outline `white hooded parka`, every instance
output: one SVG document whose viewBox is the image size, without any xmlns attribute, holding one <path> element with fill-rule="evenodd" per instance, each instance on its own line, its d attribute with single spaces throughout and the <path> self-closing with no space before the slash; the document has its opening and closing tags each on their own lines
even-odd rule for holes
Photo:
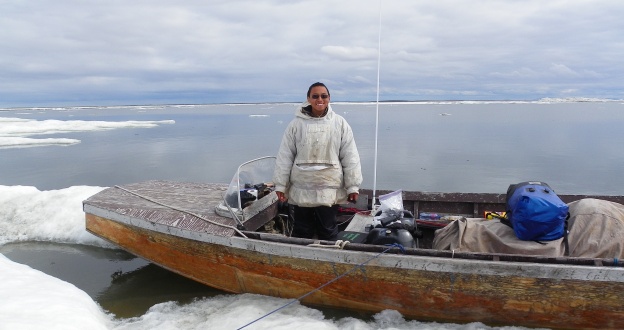
<svg viewBox="0 0 624 330">
<path fill-rule="evenodd" d="M 326 115 L 322 117 L 313 117 L 303 110 L 310 103 L 304 102 L 296 111 L 295 116 L 286 129 L 278 152 L 273 179 L 276 191 L 283 192 L 291 204 L 305 207 L 328 206 L 345 203 L 349 193 L 359 193 L 359 187 L 362 182 L 362 176 L 359 156 L 351 127 L 344 118 L 334 112 L 329 104 Z"/>
</svg>

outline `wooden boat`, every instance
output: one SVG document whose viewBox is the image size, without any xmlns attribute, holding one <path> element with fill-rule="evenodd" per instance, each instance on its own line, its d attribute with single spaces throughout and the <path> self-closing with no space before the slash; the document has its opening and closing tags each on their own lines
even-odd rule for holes
<svg viewBox="0 0 624 330">
<path fill-rule="evenodd" d="M 278 215 L 277 199 L 273 191 L 245 208 L 241 206 L 241 182 L 260 182 L 247 170 L 259 163 L 269 164 L 271 160 L 262 159 L 240 166 L 230 184 L 192 183 L 153 181 L 108 188 L 84 201 L 87 230 L 134 254 L 172 271 L 210 286 L 233 293 L 253 293 L 285 298 L 300 298 L 303 304 L 340 308 L 373 313 L 388 309 L 397 310 L 406 317 L 420 320 L 464 323 L 477 321 L 490 325 L 513 325 L 530 327 L 624 329 L 624 269 L 617 259 L 573 258 L 444 251 L 430 249 L 433 233 L 440 223 L 419 221 L 425 236 L 418 241 L 419 247 L 402 249 L 377 245 L 352 243 L 346 244 L 289 237 L 281 234 L 263 232 L 266 223 Z M 505 194 L 480 194 L 403 192 L 403 205 L 415 214 L 426 211 L 483 216 L 483 211 L 504 211 Z M 584 195 L 561 195 L 566 202 L 588 197 Z M 622 203 L 624 197 L 608 196 L 590 196 Z M 232 204 L 225 203 L 231 217 L 223 215 L 223 203 L 229 199 Z M 367 221 L 372 217 L 359 214 L 356 218 Z M 364 190 L 361 195 L 372 195 L 371 191 Z"/>
</svg>

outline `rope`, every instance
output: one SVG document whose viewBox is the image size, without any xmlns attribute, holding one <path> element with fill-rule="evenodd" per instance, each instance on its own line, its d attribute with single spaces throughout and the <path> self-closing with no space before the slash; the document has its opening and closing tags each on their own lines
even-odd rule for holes
<svg viewBox="0 0 624 330">
<path fill-rule="evenodd" d="M 400 249 L 403 252 L 405 252 L 403 246 L 397 243 L 392 244 L 388 244 L 389 247 L 385 250 L 381 252 L 360 264 L 356 265 L 355 267 L 348 271 L 340 275 L 326 283 L 315 289 L 297 298 L 292 300 L 284 305 L 254 320 L 236 329 L 238 330 L 242 329 L 250 325 L 283 309 L 296 302 L 301 300 L 315 292 L 316 292 L 347 275 L 353 272 L 358 269 L 363 268 L 364 265 L 377 258 L 383 254 L 391 250 L 396 247 Z"/>
<path fill-rule="evenodd" d="M 117 185 L 113 187 L 120 189 L 138 197 L 162 206 L 181 212 L 194 216 L 200 219 L 215 225 L 227 228 L 232 229 L 244 238 L 248 237 L 235 227 L 223 224 L 207 219 L 202 216 L 192 212 L 188 211 L 172 206 L 165 204 L 135 192 L 122 187 Z"/>
<path fill-rule="evenodd" d="M 352 220 L 355 216 L 355 214 L 353 214 L 353 215 L 344 221 L 340 223 L 337 224 L 337 226 L 340 226 Z"/>
<path fill-rule="evenodd" d="M 306 245 L 310 247 L 330 248 L 343 249 L 346 244 L 351 243 L 348 241 L 337 240 L 334 245 L 326 245 L 320 244 L 320 241 L 315 241 L 314 243 L 310 244 Z"/>
</svg>

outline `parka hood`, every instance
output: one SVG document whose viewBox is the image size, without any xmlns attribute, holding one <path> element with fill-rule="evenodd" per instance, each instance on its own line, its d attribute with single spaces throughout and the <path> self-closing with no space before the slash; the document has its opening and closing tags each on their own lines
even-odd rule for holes
<svg viewBox="0 0 624 330">
<path fill-rule="evenodd" d="M 306 119 L 316 119 L 316 120 L 325 118 L 330 119 L 333 117 L 334 113 L 331 107 L 331 104 L 328 104 L 328 108 L 327 113 L 325 116 L 321 117 L 314 117 L 310 116 L 308 112 L 304 110 L 305 107 L 310 106 L 309 102 L 305 101 L 298 107 L 295 113 L 295 116 L 298 117 Z"/>
</svg>

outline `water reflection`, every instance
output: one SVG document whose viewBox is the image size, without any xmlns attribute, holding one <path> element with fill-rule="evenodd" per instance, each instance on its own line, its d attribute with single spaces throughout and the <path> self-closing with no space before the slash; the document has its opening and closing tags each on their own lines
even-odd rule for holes
<svg viewBox="0 0 624 330">
<path fill-rule="evenodd" d="M 131 317 L 143 315 L 152 305 L 168 301 L 189 302 L 196 298 L 209 297 L 224 293 L 166 270 L 122 250 L 100 248 L 91 246 L 45 242 L 19 242 L 0 246 L 0 253 L 15 262 L 25 264 L 49 275 L 71 283 L 88 294 L 103 308 L 119 317 Z"/>
<path fill-rule="evenodd" d="M 159 303 L 170 301 L 176 301 L 182 304 L 187 303 L 199 298 L 210 297 L 225 293 L 221 291 L 188 279 L 153 264 L 149 264 L 125 273 L 116 273 L 109 287 L 108 287 L 94 298 L 103 308 L 121 318 L 133 317 L 143 315 L 152 306 Z"/>
</svg>

